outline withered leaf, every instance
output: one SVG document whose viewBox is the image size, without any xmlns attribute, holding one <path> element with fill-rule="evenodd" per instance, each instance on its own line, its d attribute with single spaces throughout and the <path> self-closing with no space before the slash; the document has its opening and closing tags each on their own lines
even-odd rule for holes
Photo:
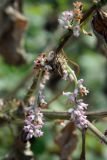
<svg viewBox="0 0 107 160">
<path fill-rule="evenodd" d="M 5 10 L 6 14 L 8 15 L 12 22 L 13 21 L 19 29 L 25 30 L 27 25 L 27 20 L 24 15 L 21 14 L 23 13 L 21 13 L 17 10 L 12 7 L 13 6 L 8 6 Z"/>
<path fill-rule="evenodd" d="M 27 22 L 26 17 L 22 14 L 20 10 L 21 10 L 19 6 L 20 6 L 19 1 L 15 1 L 13 2 L 9 1 L 5 1 L 6 5 L 2 8 L 0 8 L 1 15 L 0 24 L 2 26 L 0 30 L 0 53 L 4 58 L 7 63 L 13 65 L 21 65 L 26 63 L 27 61 L 24 49 L 22 45 L 22 43 L 23 35 L 27 26 Z M 18 7 L 15 7 L 16 6 Z"/>
<path fill-rule="evenodd" d="M 67 124 L 63 129 L 60 134 L 56 137 L 55 141 L 56 143 L 60 148 L 60 156 L 61 160 L 69 160 L 69 157 L 71 153 L 75 150 L 77 142 L 77 134 L 75 132 L 75 126 L 73 122 L 71 122 Z"/>
<path fill-rule="evenodd" d="M 96 34 L 100 35 L 105 41 L 107 44 L 107 13 L 100 9 L 101 10 L 97 10 L 95 15 L 93 17 L 92 24 L 95 35 Z"/>
</svg>

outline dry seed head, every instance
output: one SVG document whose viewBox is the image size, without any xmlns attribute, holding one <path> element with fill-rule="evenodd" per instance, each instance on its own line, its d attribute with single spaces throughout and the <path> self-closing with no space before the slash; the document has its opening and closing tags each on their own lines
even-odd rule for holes
<svg viewBox="0 0 107 160">
<path fill-rule="evenodd" d="M 54 67 L 56 73 L 57 70 L 58 72 L 62 77 L 63 75 L 63 71 L 66 70 L 67 62 L 67 60 L 62 53 L 61 51 L 58 55 L 56 55 L 54 63 Z"/>
</svg>

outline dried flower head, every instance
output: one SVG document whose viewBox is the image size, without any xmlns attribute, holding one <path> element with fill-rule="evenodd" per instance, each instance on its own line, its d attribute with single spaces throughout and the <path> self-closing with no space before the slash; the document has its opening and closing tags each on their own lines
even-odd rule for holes
<svg viewBox="0 0 107 160">
<path fill-rule="evenodd" d="M 37 69 L 41 69 L 40 68 L 44 67 L 45 64 L 47 59 L 46 60 L 46 55 L 47 54 L 43 53 L 41 55 L 37 57 L 38 58 L 34 61 L 35 67 L 33 68 Z"/>
<path fill-rule="evenodd" d="M 79 1 L 75 2 L 74 1 L 73 5 L 76 9 L 77 8 L 81 9 L 83 7 L 83 3 L 81 2 L 77 2 Z"/>
<path fill-rule="evenodd" d="M 87 88 L 83 86 L 84 79 L 83 81 L 83 79 L 79 79 L 81 80 L 78 80 L 78 85 L 79 91 L 82 96 L 86 95 L 90 92 L 86 89 Z"/>
</svg>

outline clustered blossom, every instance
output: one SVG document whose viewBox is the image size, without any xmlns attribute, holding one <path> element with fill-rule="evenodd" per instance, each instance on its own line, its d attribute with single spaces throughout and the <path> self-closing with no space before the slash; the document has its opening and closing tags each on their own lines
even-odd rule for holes
<svg viewBox="0 0 107 160">
<path fill-rule="evenodd" d="M 42 68 L 43 72 L 43 76 L 40 82 L 38 92 L 38 106 L 42 108 L 45 108 L 47 104 L 45 100 L 44 91 L 46 83 L 49 79 L 50 77 L 50 72 L 52 69 L 52 68 L 49 64 L 50 60 L 51 62 L 54 57 L 54 52 L 52 51 L 50 51 L 48 55 L 45 53 L 43 53 L 39 56 L 38 57 L 34 62 L 36 71 L 37 70 L 41 70 Z"/>
<path fill-rule="evenodd" d="M 77 100 L 77 101 L 75 109 L 74 109 L 69 113 L 71 113 L 71 117 L 74 121 L 77 126 L 78 124 L 78 126 L 83 128 L 87 128 L 87 124 L 88 120 L 87 122 L 87 116 L 85 115 L 85 111 L 87 108 L 88 104 L 85 104 L 82 99 L 81 99 Z"/>
<path fill-rule="evenodd" d="M 69 78 L 71 82 L 74 81 L 75 77 L 76 79 L 74 71 L 69 67 L 66 61 L 64 61 L 66 62 L 62 64 L 62 69 L 63 77 L 61 77 L 65 80 L 69 80 Z"/>
<path fill-rule="evenodd" d="M 81 80 L 78 80 L 78 87 L 79 91 L 82 96 L 86 95 L 90 92 L 86 89 L 87 88 L 83 86 L 84 79 L 83 81 L 83 79 L 79 79 Z"/>
<path fill-rule="evenodd" d="M 64 28 L 67 29 L 72 29 L 73 31 L 74 36 L 77 37 L 80 35 L 80 22 L 82 18 L 82 10 L 83 4 L 80 2 L 75 2 L 74 4 L 73 2 L 74 8 L 74 10 L 66 11 L 62 12 L 62 14 L 60 15 L 58 20 L 60 25 Z"/>
<path fill-rule="evenodd" d="M 40 53 L 42 54 L 38 56 L 34 62 L 34 69 L 38 69 L 51 70 L 51 66 L 47 64 L 51 61 L 52 61 L 52 60 L 54 57 L 54 52 L 52 51 L 50 51 L 48 55 L 45 53 Z"/>
<path fill-rule="evenodd" d="M 76 87 L 72 93 L 70 92 L 63 92 L 63 96 L 64 95 L 68 97 L 68 102 L 74 105 L 74 108 L 69 110 L 69 111 L 71 114 L 71 118 L 74 120 L 75 124 L 79 126 L 79 127 L 86 128 L 87 126 L 87 121 L 88 123 L 87 118 L 86 114 L 85 116 L 85 111 L 87 108 L 88 104 L 85 104 L 83 101 L 83 99 L 77 99 L 79 94 L 79 92 L 82 96 L 84 95 L 88 95 L 86 94 L 90 92 L 83 86 L 84 79 L 83 81 L 83 79 L 79 79 L 81 80 L 78 80 L 77 85 L 77 89 Z"/>
<path fill-rule="evenodd" d="M 72 27 L 71 23 L 73 20 L 74 15 L 73 11 L 64 11 L 64 13 L 63 11 L 61 15 L 60 15 L 58 20 L 60 25 L 64 28 L 66 29 L 70 29 Z"/>
<path fill-rule="evenodd" d="M 44 91 L 46 83 L 49 79 L 50 77 L 50 72 L 47 70 L 49 69 L 45 70 L 44 74 L 39 86 L 38 99 L 39 107 L 45 108 L 47 104 L 47 102 L 45 100 Z"/>
<path fill-rule="evenodd" d="M 52 51 L 48 54 L 50 55 L 45 55 L 47 54 L 43 53 L 39 56 L 38 57 L 34 62 L 35 66 L 33 67 L 37 70 L 35 71 L 39 71 L 42 70 L 43 72 L 43 76 L 40 82 L 38 91 L 37 96 L 37 107 L 38 108 L 34 109 L 34 99 L 32 100 L 30 100 L 30 104 L 31 108 L 30 106 L 29 108 L 25 110 L 25 116 L 24 127 L 23 129 L 26 134 L 26 140 L 28 140 L 32 138 L 33 136 L 35 137 L 39 137 L 43 135 L 43 133 L 41 129 L 42 128 L 44 123 L 43 122 L 43 114 L 41 112 L 41 108 L 46 106 L 47 102 L 46 104 L 44 93 L 45 86 L 47 81 L 49 80 L 50 76 L 50 72 L 52 69 L 52 68 L 49 64 L 48 66 L 48 62 L 52 60 L 53 56 L 54 55 Z"/>
<path fill-rule="evenodd" d="M 33 136 L 35 137 L 39 137 L 43 136 L 43 132 L 41 130 L 43 126 L 44 122 L 43 124 L 43 113 L 42 115 L 41 110 L 42 109 L 38 108 L 34 110 L 33 108 L 29 107 L 29 108 L 25 110 L 26 118 L 24 122 L 24 127 L 23 129 L 26 134 L 26 140 L 28 140 L 32 138 Z"/>
<path fill-rule="evenodd" d="M 37 57 L 38 58 L 34 61 L 35 67 L 35 69 L 40 69 L 44 67 L 47 61 L 47 57 L 45 53 L 42 53 L 41 55 Z"/>
</svg>

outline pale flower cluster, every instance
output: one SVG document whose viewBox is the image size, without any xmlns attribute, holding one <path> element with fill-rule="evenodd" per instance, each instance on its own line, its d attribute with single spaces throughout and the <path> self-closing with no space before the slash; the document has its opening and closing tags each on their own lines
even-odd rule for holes
<svg viewBox="0 0 107 160">
<path fill-rule="evenodd" d="M 81 94 L 82 96 L 84 95 L 88 95 L 86 94 L 90 92 L 83 86 L 83 84 L 84 80 L 82 79 L 81 79 L 78 81 L 77 88 L 75 88 L 73 92 L 63 92 L 63 95 L 68 97 L 68 102 L 74 105 L 74 108 L 71 108 L 69 111 L 69 112 L 71 115 L 71 117 L 74 121 L 76 125 L 82 128 L 87 128 L 87 122 L 88 124 L 87 117 L 85 114 L 85 110 L 87 109 L 88 104 L 85 104 L 83 101 L 83 99 L 78 99 L 78 95 Z"/>
<path fill-rule="evenodd" d="M 42 108 L 46 108 L 47 102 L 45 101 L 45 97 L 44 92 L 47 81 L 50 79 L 50 72 L 52 69 L 53 68 L 49 65 L 48 64 L 54 57 L 54 52 L 52 51 L 50 51 L 48 55 L 45 53 L 43 53 L 39 56 L 37 58 L 34 62 L 35 67 L 33 67 L 37 70 L 41 70 L 41 68 L 43 72 L 43 76 L 41 80 L 40 81 L 38 92 L 37 98 L 38 100 L 38 106 Z"/>
<path fill-rule="evenodd" d="M 41 127 L 42 128 L 44 123 L 43 122 L 43 113 L 42 115 L 41 110 L 40 108 L 36 108 L 35 111 L 33 108 L 29 107 L 30 108 L 27 108 L 25 112 L 26 116 L 26 118 L 24 122 L 24 127 L 23 129 L 26 134 L 26 140 L 28 140 L 32 138 L 33 136 L 35 137 L 39 137 L 43 136 L 43 132 L 41 131 Z"/>
<path fill-rule="evenodd" d="M 46 107 L 47 103 L 45 100 L 44 92 L 45 86 L 47 82 L 50 78 L 50 72 L 47 70 L 45 70 L 44 74 L 39 86 L 38 97 L 38 103 L 39 107 L 44 108 Z"/>
<path fill-rule="evenodd" d="M 71 23 L 73 20 L 74 15 L 73 11 L 64 11 L 64 13 L 63 11 L 61 15 L 60 15 L 58 20 L 60 25 L 64 28 L 66 29 L 70 29 L 72 27 Z"/>
<path fill-rule="evenodd" d="M 83 4 L 80 2 L 75 2 L 74 4 L 73 2 L 74 8 L 75 9 L 68 11 L 61 12 L 63 13 L 59 16 L 58 21 L 61 27 L 65 28 L 63 29 L 67 29 L 71 30 L 72 28 L 73 34 L 76 38 L 77 37 L 80 35 L 80 22 L 82 18 L 82 8 Z"/>
</svg>

